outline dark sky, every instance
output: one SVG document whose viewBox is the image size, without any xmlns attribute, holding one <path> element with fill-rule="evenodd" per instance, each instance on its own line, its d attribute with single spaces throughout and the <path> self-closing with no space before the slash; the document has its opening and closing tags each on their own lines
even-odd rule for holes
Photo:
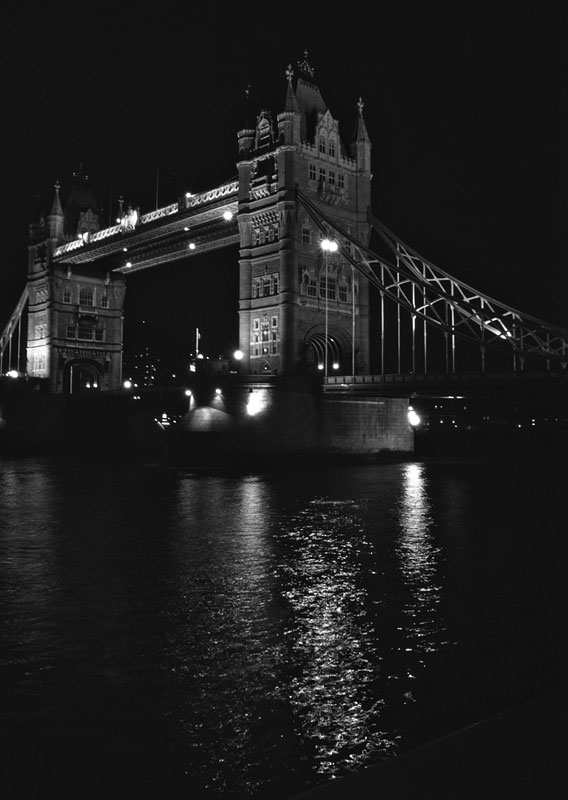
<svg viewBox="0 0 568 800">
<path fill-rule="evenodd" d="M 180 192 L 209 189 L 236 175 L 236 133 L 241 124 L 244 89 L 250 82 L 256 110 L 282 111 L 286 88 L 285 67 L 298 61 L 306 48 L 320 88 L 347 144 L 354 128 L 357 98 L 363 96 L 365 121 L 373 144 L 373 213 L 422 255 L 482 291 L 534 315 L 568 328 L 567 157 L 568 18 L 560 3 L 380 3 L 338 6 L 306 3 L 256 4 L 155 4 L 148 11 L 144 3 L 54 4 L 39 8 L 7 2 L 0 47 L 3 112 L 2 256 L 0 292 L 0 328 L 14 305 L 25 282 L 27 227 L 34 190 L 41 190 L 48 211 L 54 182 L 59 178 L 64 196 L 73 172 L 83 162 L 105 213 L 114 215 L 119 194 L 145 212 L 155 207 L 157 163 L 177 180 L 160 179 L 159 206 L 175 201 Z M 236 319 L 236 297 L 227 298 L 218 286 L 232 287 L 238 269 L 235 251 L 132 276 L 128 284 L 127 313 L 163 323 L 190 340 L 196 324 L 207 331 L 212 348 L 219 344 L 219 313 L 231 326 Z M 199 293 L 191 290 L 190 269 L 199 273 Z"/>
</svg>

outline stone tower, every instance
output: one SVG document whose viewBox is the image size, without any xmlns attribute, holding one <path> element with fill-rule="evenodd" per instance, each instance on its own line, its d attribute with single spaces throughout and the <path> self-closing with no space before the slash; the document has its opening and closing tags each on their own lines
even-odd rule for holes
<svg viewBox="0 0 568 800">
<path fill-rule="evenodd" d="M 260 111 L 253 126 L 248 120 L 238 134 L 239 214 L 240 244 L 239 338 L 244 370 L 251 374 L 303 374 L 327 369 L 329 374 L 365 373 L 369 368 L 369 286 L 344 256 L 345 241 L 336 253 L 327 253 L 320 247 L 325 235 L 296 201 L 297 188 L 351 237 L 367 245 L 371 231 L 367 222 L 372 178 L 370 159 L 371 145 L 362 115 L 363 105 L 359 102 L 357 123 L 349 152 L 340 137 L 339 128 L 321 94 L 306 55 L 298 66 L 296 82 L 291 66 L 286 70 L 287 88 L 284 109 L 275 119 L 267 110 Z"/>
<path fill-rule="evenodd" d="M 49 216 L 38 215 L 29 227 L 28 264 L 28 319 L 27 370 L 28 376 L 46 379 L 50 393 L 71 393 L 118 389 L 121 385 L 123 309 L 125 282 L 121 274 L 104 271 L 96 262 L 83 264 L 78 268 L 58 263 L 53 259 L 56 247 L 79 237 L 87 241 L 100 227 L 99 210 L 86 174 L 81 168 L 74 176 L 64 209 L 61 202 L 59 183 L 55 187 L 55 195 Z"/>
</svg>

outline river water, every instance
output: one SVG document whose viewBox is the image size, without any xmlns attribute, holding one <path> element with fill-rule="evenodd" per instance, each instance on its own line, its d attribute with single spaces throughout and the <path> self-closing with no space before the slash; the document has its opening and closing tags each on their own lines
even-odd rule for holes
<svg viewBox="0 0 568 800">
<path fill-rule="evenodd" d="M 224 475 L 199 474 L 162 462 L 28 458 L 0 459 L 0 583 L 2 748 L 4 797 L 33 798 L 284 798 L 398 753 L 537 695 L 564 681 L 566 515 L 564 465 L 561 461 L 430 460 Z"/>
</svg>

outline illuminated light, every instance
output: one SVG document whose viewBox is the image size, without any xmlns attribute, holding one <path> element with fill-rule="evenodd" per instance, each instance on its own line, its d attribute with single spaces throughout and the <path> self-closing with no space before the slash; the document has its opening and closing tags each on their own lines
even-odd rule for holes
<svg viewBox="0 0 568 800">
<path fill-rule="evenodd" d="M 189 245 L 189 249 L 192 250 L 194 250 L 196 247 L 195 243 L 191 242 Z"/>
<path fill-rule="evenodd" d="M 262 398 L 259 393 L 252 393 L 249 398 L 246 409 L 248 416 L 254 416 L 259 413 L 265 408 L 265 404 Z"/>
<path fill-rule="evenodd" d="M 192 391 L 188 389 L 186 390 L 185 391 L 185 396 L 188 397 L 192 397 Z"/>
<path fill-rule="evenodd" d="M 127 261 L 125 266 L 128 268 L 131 268 L 132 267 L 132 263 L 129 261 Z"/>
<path fill-rule="evenodd" d="M 123 252 L 127 252 L 128 248 L 127 247 L 123 247 Z"/>
<path fill-rule="evenodd" d="M 204 357 L 204 355 L 200 353 L 199 353 L 197 357 L 199 359 L 203 359 Z"/>
<path fill-rule="evenodd" d="M 121 223 L 121 219 L 120 218 L 116 218 L 116 223 L 119 224 Z"/>
<path fill-rule="evenodd" d="M 320 246 L 322 250 L 329 252 L 336 252 L 338 249 L 338 245 L 335 241 L 328 239 L 323 239 Z"/>
<path fill-rule="evenodd" d="M 193 195 L 189 192 L 185 192 L 187 193 L 185 195 L 186 199 L 190 199 L 192 196 Z"/>
<path fill-rule="evenodd" d="M 409 407 L 408 412 L 408 421 L 411 426 L 414 427 L 418 426 L 421 422 L 421 418 L 412 407 Z"/>
<path fill-rule="evenodd" d="M 91 383 L 87 381 L 86 384 L 86 388 L 89 389 L 91 388 Z"/>
<path fill-rule="evenodd" d="M 6 373 L 8 377 L 13 378 L 18 378 L 19 376 L 19 374 L 17 370 L 11 370 Z"/>
<path fill-rule="evenodd" d="M 244 355 L 242 351 L 240 350 L 236 350 L 233 355 L 234 355 L 235 360 L 239 361 L 242 360 L 242 359 Z"/>
<path fill-rule="evenodd" d="M 79 233 L 77 236 L 78 241 L 79 240 L 82 240 L 83 237 L 82 234 Z"/>
<path fill-rule="evenodd" d="M 233 214 L 232 212 L 227 210 L 223 214 L 223 219 L 227 221 L 229 221 L 233 218 Z"/>
<path fill-rule="evenodd" d="M 222 391 L 220 388 L 216 388 L 215 390 L 215 394 L 218 396 L 221 395 Z"/>
<path fill-rule="evenodd" d="M 324 368 L 324 364 L 319 363 L 318 366 L 318 370 L 323 370 Z"/>
<path fill-rule="evenodd" d="M 340 363 L 334 362 L 332 366 L 334 370 L 340 369 L 339 368 L 339 364 Z"/>
<path fill-rule="evenodd" d="M 129 380 L 125 380 L 123 383 L 123 387 L 126 389 L 128 389 L 132 388 L 132 382 Z"/>
<path fill-rule="evenodd" d="M 95 380 L 95 382 L 93 382 L 93 388 L 98 388 L 98 384 Z"/>
<path fill-rule="evenodd" d="M 188 232 L 189 231 L 189 227 L 187 226 L 185 226 L 184 229 L 185 232 Z"/>
</svg>

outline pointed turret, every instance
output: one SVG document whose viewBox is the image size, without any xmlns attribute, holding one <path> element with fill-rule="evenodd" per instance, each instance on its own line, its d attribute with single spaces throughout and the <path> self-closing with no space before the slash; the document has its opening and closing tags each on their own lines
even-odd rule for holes
<svg viewBox="0 0 568 800">
<path fill-rule="evenodd" d="M 64 214 L 60 198 L 60 186 L 59 181 L 56 181 L 54 188 L 55 192 L 51 210 L 48 216 L 48 225 L 49 237 L 58 243 L 62 241 L 64 232 Z"/>
<path fill-rule="evenodd" d="M 358 115 L 351 145 L 351 150 L 352 158 L 356 161 L 358 170 L 362 172 L 371 172 L 371 143 L 363 116 L 363 112 L 364 104 L 361 97 L 357 103 L 358 111 Z"/>
<path fill-rule="evenodd" d="M 100 212 L 87 175 L 81 164 L 79 171 L 73 174 L 73 182 L 65 205 L 64 216 L 64 235 L 73 238 L 78 235 L 87 232 L 91 233 L 99 230 L 100 218 Z"/>
<path fill-rule="evenodd" d="M 254 144 L 255 128 L 252 122 L 251 97 L 251 87 L 250 83 L 245 90 L 245 105 L 243 117 L 243 126 L 237 133 L 238 142 L 239 158 L 246 157 L 250 152 Z"/>
<path fill-rule="evenodd" d="M 293 71 L 291 65 L 286 68 L 287 90 L 284 111 L 278 115 L 277 119 L 278 123 L 279 139 L 280 144 L 299 144 L 300 140 L 300 122 L 301 116 L 299 111 L 295 93 L 292 85 Z"/>
</svg>

